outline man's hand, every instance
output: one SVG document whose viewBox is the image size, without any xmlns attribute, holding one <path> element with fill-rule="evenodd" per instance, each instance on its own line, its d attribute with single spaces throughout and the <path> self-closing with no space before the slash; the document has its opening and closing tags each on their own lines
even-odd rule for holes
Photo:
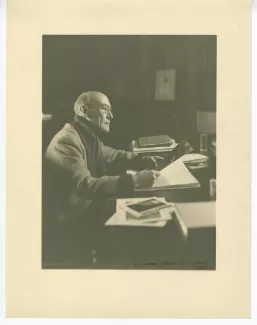
<svg viewBox="0 0 257 325">
<path fill-rule="evenodd" d="M 144 188 L 151 187 L 156 179 L 160 176 L 160 172 L 159 171 L 149 170 L 145 170 L 143 171 L 137 172 L 137 173 L 133 175 L 134 180 L 136 189 L 137 188 Z"/>
<path fill-rule="evenodd" d="M 144 167 L 144 168 L 149 169 L 153 169 L 157 168 L 160 161 L 163 160 L 164 160 L 164 158 L 159 156 L 144 156 L 142 159 L 142 160 Z"/>
</svg>

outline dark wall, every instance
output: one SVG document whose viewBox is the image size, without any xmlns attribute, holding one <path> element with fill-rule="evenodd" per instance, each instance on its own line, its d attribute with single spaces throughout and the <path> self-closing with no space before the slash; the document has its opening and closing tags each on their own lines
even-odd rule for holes
<svg viewBox="0 0 257 325">
<path fill-rule="evenodd" d="M 216 110 L 216 36 L 210 36 L 80 36 L 47 36 L 43 37 L 43 113 L 51 113 L 57 125 L 61 126 L 64 122 L 73 118 L 73 105 L 78 95 L 85 91 L 92 90 L 98 90 L 105 93 L 109 98 L 116 114 L 112 124 L 112 137 L 107 139 L 114 147 L 125 147 L 130 140 L 140 135 L 163 134 L 169 134 L 174 137 L 188 139 L 193 143 L 197 141 L 196 128 L 196 110 Z M 176 68 L 176 88 L 174 101 L 156 101 L 154 98 L 156 69 Z"/>
</svg>

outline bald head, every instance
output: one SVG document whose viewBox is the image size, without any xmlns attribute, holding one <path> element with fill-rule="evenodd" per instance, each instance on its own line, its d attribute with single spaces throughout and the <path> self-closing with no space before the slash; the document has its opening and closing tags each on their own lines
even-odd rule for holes
<svg viewBox="0 0 257 325">
<path fill-rule="evenodd" d="M 106 95 L 100 92 L 94 91 L 89 91 L 81 94 L 78 98 L 75 103 L 74 108 L 75 115 L 78 115 L 88 120 L 92 123 L 98 126 L 101 130 L 105 132 L 109 132 L 110 121 L 113 117 L 111 111 L 111 106 L 109 100 Z"/>
<path fill-rule="evenodd" d="M 74 108 L 75 115 L 83 115 L 84 113 L 85 108 L 91 108 L 96 107 L 100 105 L 104 105 L 106 104 L 110 106 L 109 100 L 108 100 L 107 96 L 100 92 L 94 91 L 89 91 L 81 94 L 77 99 L 75 103 Z"/>
</svg>

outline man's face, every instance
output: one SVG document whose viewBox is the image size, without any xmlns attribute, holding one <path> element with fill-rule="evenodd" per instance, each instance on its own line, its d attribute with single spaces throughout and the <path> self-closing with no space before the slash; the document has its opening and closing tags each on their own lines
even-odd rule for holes
<svg viewBox="0 0 257 325">
<path fill-rule="evenodd" d="M 108 99 L 105 95 L 101 94 L 100 94 L 95 98 L 93 99 L 91 104 L 87 111 L 87 115 L 90 122 L 99 127 L 100 130 L 108 133 L 110 130 L 110 123 L 113 117 L 110 103 Z"/>
</svg>

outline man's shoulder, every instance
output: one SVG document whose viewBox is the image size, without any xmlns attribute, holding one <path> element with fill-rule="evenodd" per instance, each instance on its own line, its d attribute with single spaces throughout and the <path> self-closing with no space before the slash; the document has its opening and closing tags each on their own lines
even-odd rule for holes
<svg viewBox="0 0 257 325">
<path fill-rule="evenodd" d="M 80 138 L 78 133 L 71 123 L 66 123 L 58 133 L 57 131 L 57 133 L 53 139 L 54 139 L 59 142 L 60 141 L 64 140 L 68 141 L 72 141 L 77 140 Z"/>
<path fill-rule="evenodd" d="M 50 143 L 48 147 L 48 150 L 52 148 L 52 149 L 60 147 L 64 145 L 69 145 L 77 147 L 81 147 L 82 145 L 82 143 L 79 135 L 76 130 L 71 123 L 66 123 L 62 128 L 62 129 L 57 132 Z"/>
</svg>

